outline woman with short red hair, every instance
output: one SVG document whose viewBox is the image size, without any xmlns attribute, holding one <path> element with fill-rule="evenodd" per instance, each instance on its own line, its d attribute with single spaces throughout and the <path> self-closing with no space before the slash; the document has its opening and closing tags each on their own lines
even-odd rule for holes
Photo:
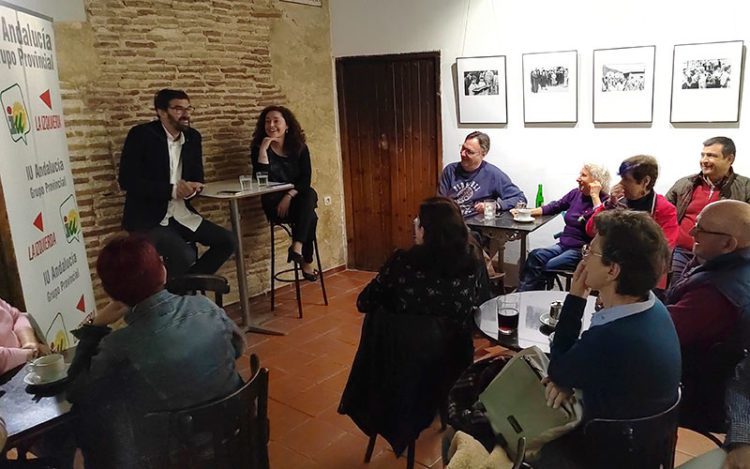
<svg viewBox="0 0 750 469">
<path fill-rule="evenodd" d="M 113 240 L 102 249 L 97 262 L 97 271 L 104 289 L 116 302 L 98 312 L 81 327 L 73 332 L 80 341 L 69 374 L 72 380 L 68 388 L 68 399 L 75 405 L 80 418 L 76 430 L 88 467 L 143 467 L 150 454 L 148 437 L 155 429 L 145 417 L 149 412 L 186 408 L 227 395 L 241 386 L 241 380 L 235 368 L 235 359 L 240 356 L 244 347 L 244 339 L 236 326 L 217 305 L 204 296 L 176 296 L 165 290 L 166 270 L 154 246 L 145 238 L 131 235 Z M 113 331 L 107 326 L 124 319 L 126 326 Z"/>
</svg>

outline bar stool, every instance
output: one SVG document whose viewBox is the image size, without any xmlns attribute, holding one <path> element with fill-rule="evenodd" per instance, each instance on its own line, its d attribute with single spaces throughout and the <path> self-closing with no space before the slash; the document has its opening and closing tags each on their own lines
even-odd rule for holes
<svg viewBox="0 0 750 469">
<path fill-rule="evenodd" d="M 275 272 L 275 230 L 277 226 L 285 231 L 291 241 L 292 237 L 291 226 L 289 222 L 278 220 L 270 220 L 271 240 L 271 310 L 275 310 L 275 282 L 294 283 L 295 288 L 299 319 L 303 317 L 303 311 L 301 299 L 300 284 L 300 273 L 301 267 L 299 263 L 293 261 L 293 267 L 279 272 Z M 313 240 L 313 246 L 316 258 L 318 274 L 325 305 L 329 305 L 325 288 L 323 271 L 320 259 L 317 241 L 317 236 Z M 294 272 L 294 278 L 284 277 L 284 275 Z"/>
</svg>

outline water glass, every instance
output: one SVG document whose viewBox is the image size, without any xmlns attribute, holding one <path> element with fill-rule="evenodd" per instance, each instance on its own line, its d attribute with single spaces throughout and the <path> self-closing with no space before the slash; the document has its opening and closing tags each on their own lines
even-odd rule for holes
<svg viewBox="0 0 750 469">
<path fill-rule="evenodd" d="M 256 176 L 258 184 L 259 187 L 263 187 L 268 185 L 268 173 L 264 171 L 258 171 L 257 173 L 256 171 Z"/>
<path fill-rule="evenodd" d="M 495 214 L 496 202 L 494 201 L 485 201 L 484 204 L 484 218 L 488 220 L 493 219 L 495 218 Z"/>
<path fill-rule="evenodd" d="M 251 175 L 240 175 L 239 178 L 240 187 L 241 191 L 247 191 L 252 190 L 253 186 L 253 179 Z"/>
</svg>

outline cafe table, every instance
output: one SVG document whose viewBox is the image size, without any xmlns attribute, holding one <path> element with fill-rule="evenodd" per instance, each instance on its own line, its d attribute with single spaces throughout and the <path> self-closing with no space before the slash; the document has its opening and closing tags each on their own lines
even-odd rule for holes
<svg viewBox="0 0 750 469">
<path fill-rule="evenodd" d="M 255 322 L 250 314 L 246 267 L 244 261 L 244 250 L 242 242 L 241 217 L 239 207 L 239 201 L 247 198 L 258 197 L 264 194 L 292 189 L 294 188 L 293 184 L 272 182 L 262 186 L 255 183 L 243 190 L 240 186 L 239 177 L 215 182 L 206 183 L 200 195 L 207 198 L 223 200 L 229 202 L 230 216 L 233 231 L 237 239 L 235 258 L 241 309 L 245 331 L 250 332 L 275 335 L 284 335 L 282 332 L 267 328 L 261 327 Z"/>
<path fill-rule="evenodd" d="M 496 217 L 489 219 L 485 219 L 483 215 L 478 215 L 465 220 L 467 225 L 484 233 L 488 236 L 499 240 L 503 243 L 510 241 L 520 240 L 521 246 L 519 260 L 519 268 L 525 264 L 527 248 L 527 236 L 547 223 L 556 217 L 558 214 L 533 217 L 533 221 L 529 222 L 521 222 L 515 221 L 513 215 L 508 211 L 499 211 Z"/>
<path fill-rule="evenodd" d="M 0 378 L 0 416 L 5 422 L 8 438 L 6 443 L 5 450 L 16 447 L 24 448 L 31 444 L 41 435 L 72 420 L 71 405 L 65 398 L 62 386 L 49 387 L 46 391 L 35 394 L 28 392 L 33 389 L 23 382 L 29 370 L 27 364 L 6 372 Z M 64 352 L 66 362 L 71 361 L 74 355 L 74 348 Z"/>
<path fill-rule="evenodd" d="M 542 314 L 549 313 L 551 303 L 555 301 L 564 301 L 567 292 L 555 291 L 526 291 L 528 292 L 512 293 L 508 295 L 517 295 L 519 307 L 519 322 L 517 330 L 512 334 L 508 335 L 500 334 L 498 330 L 497 307 L 498 300 L 503 296 L 490 299 L 481 305 L 475 312 L 475 322 L 478 328 L 487 336 L 500 345 L 513 350 L 519 350 L 533 346 L 538 346 L 545 354 L 550 352 L 550 333 L 555 330 L 539 321 Z M 584 312 L 582 332 L 590 327 L 591 317 L 595 310 L 596 297 L 589 295 Z"/>
</svg>

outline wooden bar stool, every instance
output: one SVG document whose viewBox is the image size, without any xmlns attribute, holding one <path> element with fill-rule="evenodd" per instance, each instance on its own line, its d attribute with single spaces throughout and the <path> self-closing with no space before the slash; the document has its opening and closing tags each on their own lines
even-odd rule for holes
<svg viewBox="0 0 750 469">
<path fill-rule="evenodd" d="M 271 237 L 271 310 L 275 310 L 275 282 L 294 283 L 295 288 L 299 319 L 303 317 L 303 311 L 301 299 L 300 284 L 300 273 L 301 267 L 299 263 L 293 261 L 293 267 L 279 272 L 275 272 L 275 235 L 276 227 L 279 227 L 285 231 L 291 241 L 292 237 L 291 226 L 288 222 L 280 221 L 270 221 Z M 324 276 L 318 249 L 317 238 L 313 238 L 313 246 L 317 263 L 318 279 L 320 283 L 325 305 L 329 305 L 324 282 Z M 294 272 L 294 278 L 286 277 L 284 275 Z"/>
</svg>

